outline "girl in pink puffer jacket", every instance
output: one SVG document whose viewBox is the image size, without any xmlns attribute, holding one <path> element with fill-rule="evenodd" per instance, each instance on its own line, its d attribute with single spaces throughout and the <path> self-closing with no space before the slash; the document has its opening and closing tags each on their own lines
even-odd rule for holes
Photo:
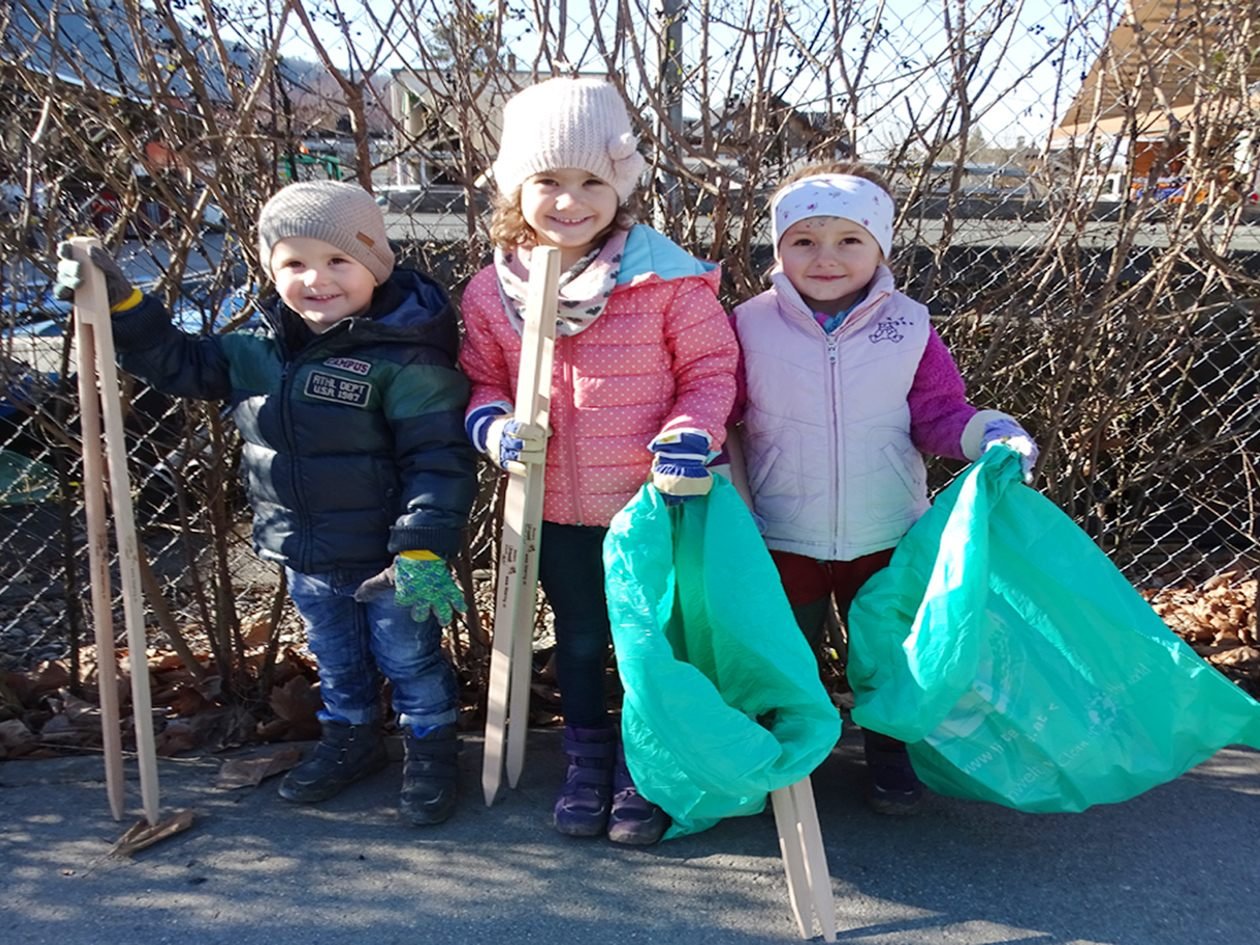
<svg viewBox="0 0 1260 945">
<path fill-rule="evenodd" d="M 545 431 L 521 426 L 511 416 L 519 364 L 524 300 L 533 247 L 558 247 L 562 270 L 546 458 L 539 578 L 555 616 L 556 665 L 570 766 L 553 810 L 556 830 L 576 837 L 606 834 L 617 843 L 654 844 L 667 826 L 665 814 L 636 793 L 605 705 L 604 678 L 610 631 L 604 592 L 602 545 L 608 523 L 648 479 L 672 502 L 709 491 L 708 459 L 720 449 L 735 393 L 736 340 L 717 295 L 718 272 L 647 226 L 634 225 L 626 206 L 644 166 L 623 100 L 615 87 L 603 80 L 555 78 L 518 92 L 505 106 L 500 151 L 492 171 L 497 193 L 491 229 L 496 260 L 471 279 L 461 303 L 466 335 L 460 363 L 473 385 L 466 426 L 473 443 L 495 463 L 538 462 Z"/>
</svg>

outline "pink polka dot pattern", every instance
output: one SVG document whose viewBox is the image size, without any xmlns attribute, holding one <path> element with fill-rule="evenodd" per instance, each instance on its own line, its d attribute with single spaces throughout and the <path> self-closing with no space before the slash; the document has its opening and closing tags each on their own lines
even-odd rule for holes
<svg viewBox="0 0 1260 945">
<path fill-rule="evenodd" d="M 727 316 L 717 298 L 718 270 L 700 276 L 666 280 L 654 276 L 615 289 L 603 314 L 581 334 L 557 339 L 552 384 L 551 436 L 548 447 L 544 519 L 563 524 L 607 525 L 649 476 L 652 457 L 646 445 L 661 432 L 678 428 L 699 429 L 710 435 L 714 450 L 721 446 L 735 394 L 736 340 Z M 459 363 L 473 384 L 469 411 L 488 403 L 514 400 L 521 341 L 503 312 L 493 267 L 486 267 L 471 280 L 460 304 L 466 333 Z"/>
</svg>

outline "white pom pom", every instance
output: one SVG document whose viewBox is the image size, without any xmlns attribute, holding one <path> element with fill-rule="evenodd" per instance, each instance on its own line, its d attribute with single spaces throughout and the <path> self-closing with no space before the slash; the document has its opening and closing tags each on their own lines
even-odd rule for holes
<svg viewBox="0 0 1260 945">
<path fill-rule="evenodd" d="M 631 132 L 626 132 L 610 140 L 608 147 L 608 152 L 611 159 L 615 161 L 623 160 L 630 157 L 636 152 L 638 142 L 636 137 Z"/>
</svg>

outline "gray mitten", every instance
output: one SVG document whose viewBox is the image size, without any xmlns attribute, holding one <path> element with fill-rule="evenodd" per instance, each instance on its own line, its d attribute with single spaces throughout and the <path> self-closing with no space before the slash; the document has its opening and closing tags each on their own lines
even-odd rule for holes
<svg viewBox="0 0 1260 945">
<path fill-rule="evenodd" d="M 112 309 L 131 299 L 135 290 L 114 259 L 100 247 L 93 247 L 89 255 L 91 263 L 101 270 L 105 279 L 108 302 Z M 58 244 L 57 276 L 53 288 L 53 294 L 59 300 L 73 302 L 76 290 L 82 285 L 83 279 L 82 267 L 71 244 L 64 241 Z"/>
</svg>

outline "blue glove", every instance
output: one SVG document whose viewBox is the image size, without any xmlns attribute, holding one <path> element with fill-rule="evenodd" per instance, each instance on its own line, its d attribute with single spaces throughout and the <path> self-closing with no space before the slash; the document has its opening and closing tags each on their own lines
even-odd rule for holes
<svg viewBox="0 0 1260 945">
<path fill-rule="evenodd" d="M 1017 422 L 1008 418 L 1000 418 L 989 421 L 985 426 L 980 445 L 981 454 L 996 444 L 1005 445 L 1020 455 L 1022 471 L 1025 483 L 1032 483 L 1034 468 L 1039 454 L 1039 450 L 1034 440 Z"/>
<path fill-rule="evenodd" d="M 424 623 L 433 615 L 442 625 L 449 624 L 455 611 L 464 612 L 464 596 L 451 577 L 448 566 L 440 557 L 430 551 L 407 551 L 398 555 L 390 566 L 362 583 L 354 594 L 354 599 L 361 603 L 375 600 L 388 593 L 393 593 L 395 601 L 399 606 L 410 607 L 413 618 L 419 623 Z"/>
<path fill-rule="evenodd" d="M 674 432 L 658 435 L 649 445 L 649 449 L 655 454 L 652 467 L 652 484 L 663 496 L 667 504 L 674 505 L 693 497 L 707 494 L 712 489 L 712 478 L 707 466 L 710 449 L 710 441 L 707 435 L 697 432 Z"/>
<path fill-rule="evenodd" d="M 505 409 L 507 405 L 497 403 L 478 408 L 466 417 L 466 430 L 475 447 L 503 469 L 508 469 L 511 463 L 529 464 L 544 462 L 547 431 L 536 425 L 519 423 Z"/>
<path fill-rule="evenodd" d="M 114 259 L 100 247 L 94 247 L 89 254 L 90 261 L 104 274 L 108 302 L 112 310 L 131 308 L 138 304 L 142 296 L 132 285 Z M 73 302 L 76 290 L 83 284 L 82 266 L 69 242 L 60 242 L 58 246 L 57 274 L 53 287 L 53 296 L 62 301 Z"/>
</svg>

